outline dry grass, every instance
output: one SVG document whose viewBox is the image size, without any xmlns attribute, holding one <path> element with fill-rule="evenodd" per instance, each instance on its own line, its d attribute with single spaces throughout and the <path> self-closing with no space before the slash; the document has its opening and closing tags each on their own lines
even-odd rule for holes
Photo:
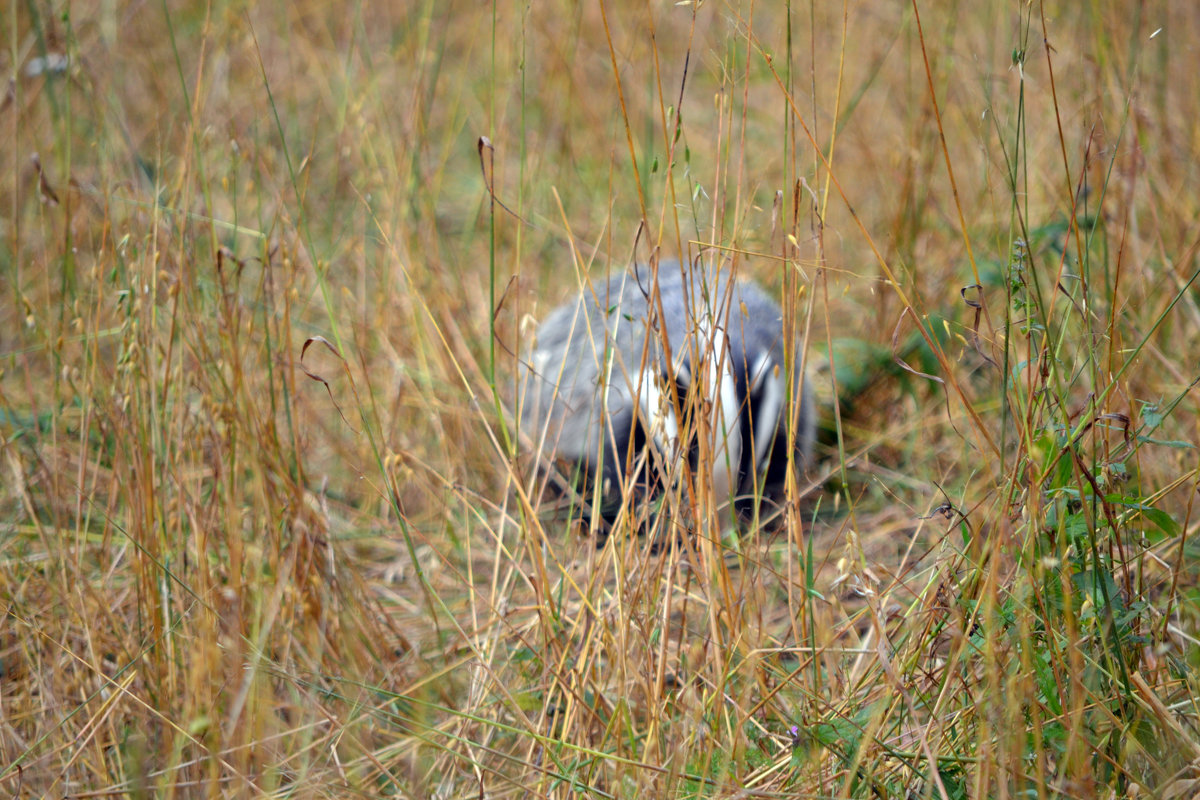
<svg viewBox="0 0 1200 800">
<path fill-rule="evenodd" d="M 1200 242 L 1200 89 L 1191 45 L 1200 39 L 1200 11 L 1155 0 L 1043 7 L 1039 4 L 516 4 L 268 5 L 15 4 L 0 19 L 0 76 L 12 76 L 0 104 L 0 456 L 0 788 L 10 796 L 749 797 L 1185 797 L 1200 778 L 1195 521 Z M 789 323 L 807 332 L 827 432 L 811 493 L 773 527 L 718 535 L 707 525 L 683 547 L 653 554 L 644 538 L 614 535 L 602 550 L 577 526 L 534 512 L 542 489 L 511 411 L 528 324 L 578 287 L 649 253 L 695 253 L 703 243 L 731 249 L 741 268 L 783 296 Z"/>
</svg>

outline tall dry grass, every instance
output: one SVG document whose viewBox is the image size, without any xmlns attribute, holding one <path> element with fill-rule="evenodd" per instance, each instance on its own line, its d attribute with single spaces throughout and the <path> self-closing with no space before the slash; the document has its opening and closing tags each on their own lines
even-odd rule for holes
<svg viewBox="0 0 1200 800">
<path fill-rule="evenodd" d="M 1198 778 L 1196 479 L 1200 102 L 1192 44 L 1200 35 L 1200 12 L 1161 0 L 1144 4 L 577 4 L 211 5 L 13 4 L 2 17 L 0 234 L 0 601 L 0 786 L 12 796 L 797 797 L 1187 797 Z M 519 355 L 536 319 L 568 295 L 658 248 L 672 256 L 717 246 L 784 300 L 788 327 L 808 333 L 807 361 L 822 396 L 822 453 L 779 522 L 732 531 L 708 524 L 665 551 L 627 531 L 598 548 L 586 526 L 546 513 L 525 432 L 514 426 Z"/>
</svg>

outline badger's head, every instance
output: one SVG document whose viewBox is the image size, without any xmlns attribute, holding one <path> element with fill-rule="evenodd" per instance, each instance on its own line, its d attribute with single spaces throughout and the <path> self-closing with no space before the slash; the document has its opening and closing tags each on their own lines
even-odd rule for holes
<svg viewBox="0 0 1200 800">
<path fill-rule="evenodd" d="M 666 482 L 673 482 L 683 475 L 682 463 L 685 459 L 697 481 L 703 475 L 712 501 L 719 509 L 731 501 L 750 500 L 761 492 L 777 436 L 784 430 L 787 387 L 783 366 L 771 349 L 736 348 L 721 327 L 699 324 L 688 348 L 676 355 L 674 369 L 662 373 L 644 369 L 637 395 L 640 424 L 647 430 L 646 442 L 657 450 L 655 462 L 667 470 Z"/>
</svg>

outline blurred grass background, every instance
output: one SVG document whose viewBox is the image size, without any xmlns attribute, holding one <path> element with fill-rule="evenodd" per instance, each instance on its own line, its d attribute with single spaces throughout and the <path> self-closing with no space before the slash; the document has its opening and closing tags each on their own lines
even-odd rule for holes
<svg viewBox="0 0 1200 800">
<path fill-rule="evenodd" d="M 547 797 L 1185 797 L 1200 779 L 1195 528 L 1200 197 L 1200 11 L 1173 2 L 862 4 L 649 3 L 123 4 L 12 3 L 0 21 L 0 437 L 0 786 L 12 796 Z M 602 550 L 576 528 L 533 513 L 542 488 L 514 420 L 516 362 L 538 318 L 582 285 L 651 255 L 696 254 L 714 245 L 783 299 L 790 325 L 806 331 L 825 433 L 820 462 L 796 484 L 816 487 L 771 530 L 702 535 L 689 547 L 657 554 L 635 537 L 613 537 Z"/>
</svg>

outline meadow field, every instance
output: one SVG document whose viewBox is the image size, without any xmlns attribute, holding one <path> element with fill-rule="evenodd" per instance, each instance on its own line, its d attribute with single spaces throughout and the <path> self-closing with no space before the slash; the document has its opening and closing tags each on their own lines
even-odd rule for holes
<svg viewBox="0 0 1200 800">
<path fill-rule="evenodd" d="M 721 798 L 1187 798 L 1200 791 L 1200 549 L 1196 543 L 1200 393 L 1200 8 L 1181 2 L 644 2 L 144 3 L 10 2 L 0 16 L 0 792 L 8 797 Z M 519 420 L 520 370 L 538 319 L 575 292 L 656 258 L 714 258 L 778 296 L 820 402 L 818 459 L 793 473 L 781 508 L 734 526 L 702 502 L 657 518 L 686 533 L 667 548 L 626 517 L 606 536 L 555 493 Z"/>
</svg>

